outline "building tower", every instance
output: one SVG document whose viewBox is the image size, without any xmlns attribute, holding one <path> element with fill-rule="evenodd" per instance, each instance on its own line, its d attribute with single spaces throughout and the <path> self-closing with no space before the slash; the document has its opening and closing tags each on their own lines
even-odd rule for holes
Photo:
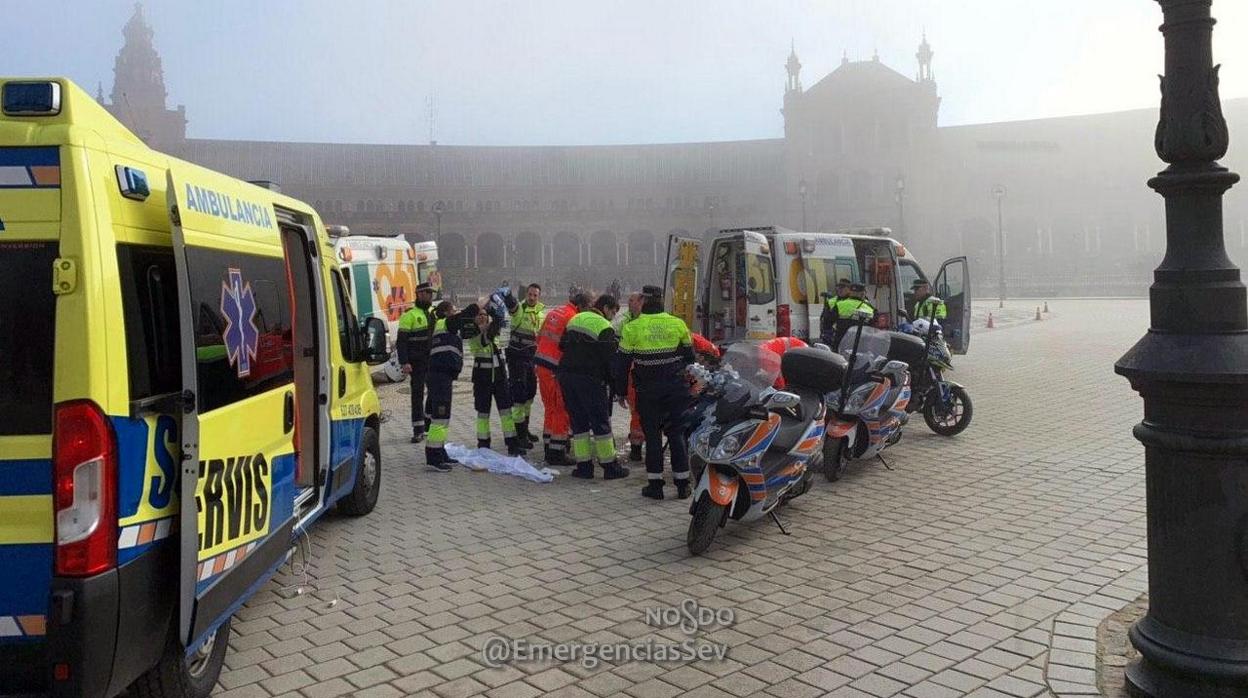
<svg viewBox="0 0 1248 698">
<path fill-rule="evenodd" d="M 164 81 L 161 59 L 154 46 L 153 40 L 154 32 L 145 20 L 141 4 L 136 3 L 134 13 L 123 29 L 124 43 L 115 59 L 113 87 L 111 93 L 111 104 L 104 106 L 149 145 L 158 144 L 166 145 L 185 140 L 186 122 L 184 106 L 180 105 L 175 111 L 166 108 L 167 93 Z"/>
<path fill-rule="evenodd" d="M 927 41 L 925 31 L 924 30 L 922 41 L 915 56 L 918 61 L 919 69 L 916 81 L 925 84 L 929 83 L 934 87 L 934 78 L 931 64 L 934 53 Z"/>
<path fill-rule="evenodd" d="M 784 117 L 786 136 L 790 135 L 790 125 L 794 118 L 796 104 L 802 92 L 800 77 L 801 64 L 795 52 L 795 45 L 791 43 L 791 51 L 785 65 L 787 76 L 782 108 L 781 112 Z"/>
</svg>

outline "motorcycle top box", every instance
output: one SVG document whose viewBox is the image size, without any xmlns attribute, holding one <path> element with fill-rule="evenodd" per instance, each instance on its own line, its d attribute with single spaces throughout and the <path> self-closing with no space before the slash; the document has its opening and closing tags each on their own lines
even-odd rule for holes
<svg viewBox="0 0 1248 698">
<path fill-rule="evenodd" d="M 803 347 L 790 350 L 784 353 L 781 360 L 781 373 L 790 391 L 801 393 L 809 391 L 824 395 L 840 389 L 844 375 L 848 368 L 848 362 L 844 357 L 826 350 L 809 347 Z"/>
</svg>

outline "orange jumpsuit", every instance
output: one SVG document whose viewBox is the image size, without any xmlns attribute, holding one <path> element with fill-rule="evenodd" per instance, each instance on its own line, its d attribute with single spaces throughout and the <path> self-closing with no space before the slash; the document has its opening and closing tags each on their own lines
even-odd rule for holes
<svg viewBox="0 0 1248 698">
<path fill-rule="evenodd" d="M 793 348 L 806 347 L 808 344 L 799 338 L 786 336 L 784 337 L 777 337 L 764 343 L 762 347 L 778 355 L 782 355 L 786 351 Z M 785 382 L 782 376 L 778 376 L 773 386 L 776 390 L 785 388 Z"/>
<path fill-rule="evenodd" d="M 555 371 L 562 356 L 559 345 L 567 324 L 577 312 L 576 305 L 568 303 L 548 311 L 538 333 L 535 360 L 536 373 L 544 410 L 543 440 L 546 462 L 566 462 L 569 445 L 570 422 Z"/>
</svg>

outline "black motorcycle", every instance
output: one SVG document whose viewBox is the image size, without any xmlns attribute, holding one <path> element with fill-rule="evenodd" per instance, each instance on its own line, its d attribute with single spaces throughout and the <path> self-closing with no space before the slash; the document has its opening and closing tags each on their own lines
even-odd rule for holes
<svg viewBox="0 0 1248 698">
<path fill-rule="evenodd" d="M 922 412 L 925 422 L 934 433 L 943 436 L 952 436 L 960 433 L 968 427 L 973 413 L 972 401 L 963 385 L 944 379 L 944 371 L 952 370 L 951 354 L 933 318 L 923 318 L 915 321 L 908 336 L 912 341 L 904 359 L 909 364 L 911 377 L 911 398 L 907 408 L 908 412 Z"/>
</svg>

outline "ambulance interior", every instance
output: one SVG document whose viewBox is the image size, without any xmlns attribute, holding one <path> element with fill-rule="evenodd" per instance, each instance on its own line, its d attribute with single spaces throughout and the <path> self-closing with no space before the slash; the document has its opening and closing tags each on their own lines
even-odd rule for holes
<svg viewBox="0 0 1248 698">
<path fill-rule="evenodd" d="M 894 275 L 897 273 L 895 252 L 889 239 L 867 239 L 857 238 L 853 241 L 856 256 L 862 273 L 861 283 L 866 286 L 865 297 L 876 310 L 875 323 L 878 327 L 894 327 L 903 299 L 897 297 Z"/>
<path fill-rule="evenodd" d="M 740 236 L 713 241 L 710 259 L 709 291 L 707 297 L 705 317 L 710 340 L 717 342 L 726 342 L 745 339 L 749 330 L 751 306 L 759 306 L 771 303 L 776 299 L 771 259 L 765 255 L 747 252 Z"/>
</svg>

